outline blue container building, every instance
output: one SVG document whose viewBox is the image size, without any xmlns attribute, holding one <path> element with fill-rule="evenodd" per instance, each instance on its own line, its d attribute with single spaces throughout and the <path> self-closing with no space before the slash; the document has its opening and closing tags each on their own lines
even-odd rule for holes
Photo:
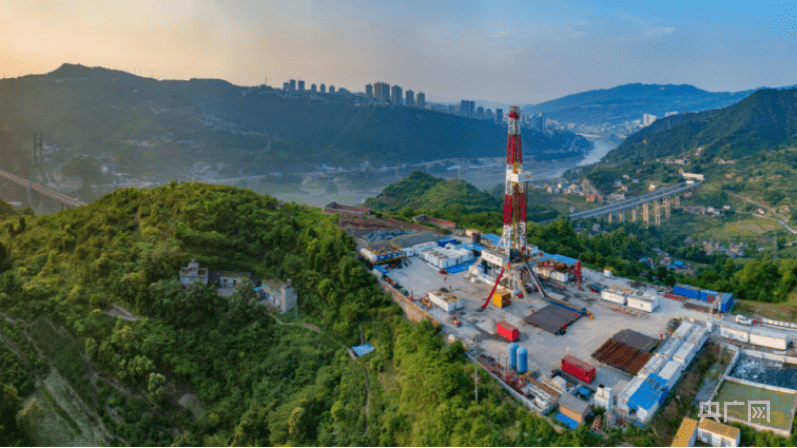
<svg viewBox="0 0 797 448">
<path fill-rule="evenodd" d="M 721 293 L 720 298 L 720 311 L 723 313 L 727 313 L 731 311 L 734 305 L 733 293 Z"/>
<path fill-rule="evenodd" d="M 528 370 L 527 361 L 527 349 L 523 347 L 520 347 L 517 352 L 517 371 L 520 373 L 524 373 Z"/>
<path fill-rule="evenodd" d="M 700 293 L 701 289 L 693 286 L 681 284 L 676 284 L 673 290 L 674 294 L 698 300 L 700 297 Z"/>
</svg>

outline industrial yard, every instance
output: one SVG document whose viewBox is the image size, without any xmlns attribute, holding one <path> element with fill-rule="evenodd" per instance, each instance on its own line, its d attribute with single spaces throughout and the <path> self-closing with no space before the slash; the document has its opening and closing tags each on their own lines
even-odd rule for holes
<svg viewBox="0 0 797 448">
<path fill-rule="evenodd" d="M 358 225 L 358 252 L 383 287 L 413 320 L 429 318 L 442 324 L 447 342 L 462 341 L 470 358 L 488 371 L 511 394 L 531 410 L 549 416 L 572 430 L 586 421 L 591 409 L 604 408 L 606 413 L 593 421 L 592 431 L 597 432 L 619 425 L 648 426 L 699 356 L 709 340 L 736 353 L 727 372 L 720 374 L 711 395 L 713 399 L 721 389 L 723 400 L 736 391 L 728 373 L 741 354 L 763 357 L 774 356 L 782 362 L 797 364 L 797 358 L 787 356 L 797 342 L 797 326 L 790 322 L 771 321 L 766 324 L 730 314 L 734 306 L 733 294 L 678 284 L 669 289 L 613 276 L 611 267 L 598 271 L 585 268 L 578 259 L 543 252 L 528 243 L 525 227 L 525 183 L 530 177 L 523 172 L 517 108 L 510 109 L 503 235 L 482 234 L 476 230 L 458 231 L 455 223 L 449 223 L 454 235 L 428 231 L 394 236 L 382 226 L 367 234 L 364 225 Z M 797 390 L 760 385 L 764 389 L 786 395 L 779 395 L 778 425 L 766 427 L 778 431 L 795 416 L 789 400 Z M 747 386 L 756 387 L 757 383 L 745 382 Z"/>
</svg>

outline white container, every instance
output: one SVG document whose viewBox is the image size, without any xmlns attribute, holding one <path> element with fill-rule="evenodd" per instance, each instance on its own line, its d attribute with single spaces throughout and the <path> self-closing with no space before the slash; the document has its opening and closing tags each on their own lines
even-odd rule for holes
<svg viewBox="0 0 797 448">
<path fill-rule="evenodd" d="M 684 367 L 688 366 L 694 357 L 696 352 L 696 346 L 693 342 L 685 341 L 681 346 L 679 350 L 673 355 L 672 360 L 681 362 Z"/>
<path fill-rule="evenodd" d="M 683 341 L 681 338 L 674 337 L 670 337 L 661 344 L 656 350 L 655 355 L 664 359 L 669 360 L 677 351 L 680 347 Z"/>
<path fill-rule="evenodd" d="M 657 373 L 666 361 L 666 359 L 659 357 L 654 356 L 648 361 L 638 373 L 638 376 L 642 377 L 646 377 L 649 375 Z"/>
<path fill-rule="evenodd" d="M 667 382 L 667 388 L 671 390 L 679 378 L 683 369 L 683 366 L 681 362 L 674 360 L 672 360 L 662 367 L 658 374 L 659 376 Z"/>
<path fill-rule="evenodd" d="M 611 278 L 613 275 L 611 270 L 606 269 L 603 271 L 603 275 L 608 278 Z"/>
<path fill-rule="evenodd" d="M 720 337 L 726 338 L 737 341 L 746 343 L 749 342 L 749 332 L 745 330 L 733 327 L 732 327 L 724 323 L 720 328 Z"/>
<path fill-rule="evenodd" d="M 749 334 L 750 338 L 750 343 L 760 346 L 780 350 L 786 350 L 787 346 L 787 334 L 774 331 L 759 329 L 755 330 L 751 330 Z"/>
<path fill-rule="evenodd" d="M 708 330 L 704 327 L 700 326 L 696 326 L 691 333 L 687 339 L 687 341 L 694 343 L 698 348 L 702 347 L 708 336 Z"/>
<path fill-rule="evenodd" d="M 689 322 L 682 321 L 681 325 L 675 330 L 674 336 L 686 340 L 691 332 L 693 328 L 693 324 Z"/>
<path fill-rule="evenodd" d="M 604 289 L 601 293 L 602 299 L 611 302 L 616 303 L 621 305 L 625 305 L 626 301 L 626 296 L 623 294 L 615 291 Z"/>
<path fill-rule="evenodd" d="M 636 309 L 644 311 L 649 313 L 653 311 L 658 305 L 656 302 L 654 307 L 654 301 L 647 300 L 639 297 L 631 296 L 627 296 L 627 306 Z"/>
</svg>

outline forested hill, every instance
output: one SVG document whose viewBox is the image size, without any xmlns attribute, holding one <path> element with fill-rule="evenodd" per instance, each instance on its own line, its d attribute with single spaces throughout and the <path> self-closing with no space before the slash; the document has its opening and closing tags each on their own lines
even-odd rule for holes
<svg viewBox="0 0 797 448">
<path fill-rule="evenodd" d="M 569 431 L 559 435 L 547 421 L 508 401 L 505 393 L 492 379 L 480 377 L 478 405 L 473 398 L 473 364 L 464 357 L 461 343 L 445 346 L 430 321 L 411 326 L 355 257 L 353 240 L 336 226 L 336 218 L 306 206 L 278 203 L 274 198 L 227 186 L 175 183 L 150 190 L 120 189 L 86 206 L 47 216 L 0 216 L 0 444 L 7 446 L 271 446 L 275 445 L 328 446 L 421 446 L 554 445 L 583 446 L 597 443 L 588 433 Z M 211 270 L 241 270 L 266 278 L 292 279 L 299 296 L 299 309 L 281 315 L 255 303 L 253 285 L 243 282 L 229 298 L 197 283 L 185 289 L 177 279 L 179 270 L 193 258 Z M 353 360 L 344 347 L 359 344 L 362 337 L 377 351 Z"/>
<path fill-rule="evenodd" d="M 366 199 L 365 206 L 384 211 L 398 211 L 406 207 L 416 210 L 437 210 L 442 209 L 449 205 L 458 204 L 467 212 L 500 211 L 500 200 L 486 192 L 481 191 L 472 185 L 460 179 L 442 180 L 420 171 L 415 171 L 403 179 L 386 187 L 377 197 Z"/>
<path fill-rule="evenodd" d="M 764 148 L 770 148 L 797 142 L 797 89 L 778 90 L 772 89 L 765 89 L 756 92 L 739 103 L 724 109 L 669 117 L 657 120 L 651 125 L 630 136 L 615 150 L 609 153 L 607 157 L 608 161 L 639 160 L 679 154 L 703 146 L 703 155 L 708 158 L 719 157 L 726 159 L 734 159 L 747 155 L 751 155 Z"/>
<path fill-rule="evenodd" d="M 349 167 L 368 161 L 373 165 L 407 163 L 457 157 L 493 156 L 496 149 L 505 147 L 506 129 L 494 123 L 409 107 L 379 107 L 368 104 L 357 104 L 353 97 L 339 94 L 288 94 L 268 87 L 243 87 L 213 79 L 192 79 L 188 81 L 163 81 L 135 76 L 121 71 L 65 64 L 51 73 L 0 80 L 0 113 L 3 117 L 0 154 L 5 170 L 28 172 L 31 132 L 44 132 L 47 152 L 56 163 L 80 153 L 103 158 L 120 172 L 174 178 L 198 161 L 214 166 L 219 163 L 236 168 L 228 175 L 297 171 L 326 165 Z M 571 133 L 549 135 L 523 130 L 528 154 L 541 154 L 545 151 L 564 151 L 557 157 L 580 156 L 580 152 L 568 153 L 570 147 L 589 147 L 588 141 Z"/>
<path fill-rule="evenodd" d="M 668 112 L 675 111 L 679 113 L 723 108 L 734 104 L 753 93 L 753 90 L 732 93 L 726 92 L 708 92 L 690 85 L 627 84 L 608 89 L 599 89 L 570 95 L 550 101 L 522 107 L 524 113 L 538 113 L 543 112 L 549 117 L 562 122 L 574 122 L 593 126 L 605 123 L 617 124 L 627 121 L 642 119 L 644 113 L 662 116 Z"/>
</svg>

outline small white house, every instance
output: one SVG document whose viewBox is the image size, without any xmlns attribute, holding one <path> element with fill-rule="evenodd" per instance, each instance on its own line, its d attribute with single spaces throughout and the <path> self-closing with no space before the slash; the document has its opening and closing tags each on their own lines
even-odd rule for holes
<svg viewBox="0 0 797 448">
<path fill-rule="evenodd" d="M 196 260 L 192 259 L 188 266 L 182 268 L 179 276 L 180 282 L 187 286 L 191 285 L 193 282 L 198 281 L 202 282 L 204 286 L 208 285 L 209 272 L 207 268 L 201 268 Z"/>
<path fill-rule="evenodd" d="M 740 442 L 740 429 L 738 428 L 723 424 L 709 418 L 705 418 L 697 425 L 697 439 L 704 443 L 717 447 L 738 447 Z"/>
</svg>

